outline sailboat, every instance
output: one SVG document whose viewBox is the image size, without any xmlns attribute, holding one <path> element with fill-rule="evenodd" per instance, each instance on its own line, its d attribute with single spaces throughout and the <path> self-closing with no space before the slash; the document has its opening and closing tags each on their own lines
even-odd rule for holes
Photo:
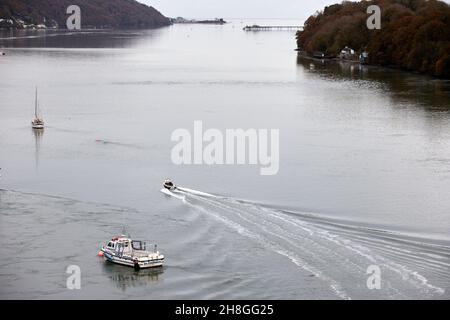
<svg viewBox="0 0 450 320">
<path fill-rule="evenodd" d="M 36 87 L 35 98 L 35 117 L 31 122 L 33 130 L 34 129 L 44 129 L 44 122 L 42 118 L 39 118 L 38 113 L 38 98 L 37 89 Z"/>
</svg>

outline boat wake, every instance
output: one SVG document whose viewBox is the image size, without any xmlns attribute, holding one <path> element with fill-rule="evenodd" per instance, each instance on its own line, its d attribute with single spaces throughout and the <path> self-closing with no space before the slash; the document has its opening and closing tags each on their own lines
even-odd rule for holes
<svg viewBox="0 0 450 320">
<path fill-rule="evenodd" d="M 169 196 L 185 201 L 185 196 L 179 195 L 180 194 L 175 194 L 175 193 L 164 188 L 163 189 L 159 190 L 163 193 Z"/>
<path fill-rule="evenodd" d="M 173 191 L 165 190 L 161 191 L 182 201 L 194 209 L 210 216 L 242 236 L 255 242 L 262 247 L 283 256 L 310 276 L 324 283 L 338 298 L 347 299 L 357 298 L 384 299 L 441 299 L 450 298 L 450 243 L 412 236 L 374 228 L 360 224 L 336 220 L 311 213 L 282 210 L 272 206 L 234 198 L 221 196 L 181 187 Z M 380 269 L 380 287 L 375 289 L 368 284 L 369 272 L 374 265 Z"/>
</svg>

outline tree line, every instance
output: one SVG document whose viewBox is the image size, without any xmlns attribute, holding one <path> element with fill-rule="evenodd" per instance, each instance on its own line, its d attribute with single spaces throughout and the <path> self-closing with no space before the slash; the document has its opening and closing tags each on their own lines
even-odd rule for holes
<svg viewBox="0 0 450 320">
<path fill-rule="evenodd" d="M 306 20 L 304 30 L 297 33 L 297 42 L 299 49 L 311 54 L 317 51 L 323 52 L 328 56 L 336 56 L 346 45 L 359 52 L 367 51 L 369 55 L 368 62 L 377 65 L 390 66 L 412 71 L 417 71 L 439 77 L 450 78 L 450 6 L 444 2 L 435 0 L 374 0 L 355 2 L 345 1 L 341 3 L 325 7 L 323 11 L 317 12 Z M 375 4 L 381 8 L 381 30 L 369 30 L 366 23 L 368 16 L 367 7 Z"/>
</svg>

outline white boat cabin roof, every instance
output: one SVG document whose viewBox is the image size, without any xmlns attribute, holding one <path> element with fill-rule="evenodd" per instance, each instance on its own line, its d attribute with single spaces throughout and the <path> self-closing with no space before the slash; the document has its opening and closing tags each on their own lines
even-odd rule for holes
<svg viewBox="0 0 450 320">
<path fill-rule="evenodd" d="M 145 241 L 137 240 L 133 240 L 124 235 L 120 235 L 122 236 L 113 237 L 107 244 L 108 247 L 114 248 L 116 244 L 125 244 L 125 247 L 128 247 L 129 244 L 136 245 L 134 244 L 138 244 L 139 248 L 133 247 L 133 249 L 138 250 L 142 250 L 145 248 L 146 244 L 146 242 Z"/>
</svg>

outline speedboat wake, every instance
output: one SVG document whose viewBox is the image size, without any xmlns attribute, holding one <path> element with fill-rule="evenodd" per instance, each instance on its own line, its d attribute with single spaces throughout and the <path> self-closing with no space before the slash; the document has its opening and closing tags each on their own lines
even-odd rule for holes
<svg viewBox="0 0 450 320">
<path fill-rule="evenodd" d="M 378 229 L 362 224 L 328 218 L 312 213 L 289 211 L 249 201 L 216 195 L 183 187 L 178 187 L 170 193 L 193 208 L 212 217 L 251 241 L 255 241 L 266 249 L 285 257 L 292 263 L 318 279 L 327 283 L 330 288 L 339 298 L 346 299 L 365 297 L 384 299 L 438 299 L 449 298 L 450 278 L 450 244 L 446 241 L 437 241 L 425 238 L 419 238 L 392 231 Z M 374 267 L 380 270 L 380 287 L 372 288 L 369 283 L 370 272 Z"/>
</svg>

